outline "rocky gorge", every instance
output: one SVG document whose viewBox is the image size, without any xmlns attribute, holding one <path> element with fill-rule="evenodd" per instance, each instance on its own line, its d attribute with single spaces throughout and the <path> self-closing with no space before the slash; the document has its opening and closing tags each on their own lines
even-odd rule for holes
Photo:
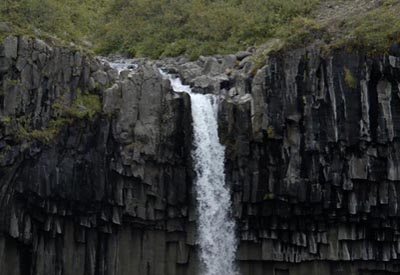
<svg viewBox="0 0 400 275">
<path fill-rule="evenodd" d="M 97 58 L 70 48 L 50 46 L 37 38 L 8 36 L 0 47 L 0 273 L 10 275 L 38 275 L 51 274 L 154 275 L 199 274 L 199 267 L 196 224 L 197 219 L 192 152 L 191 102 L 187 94 L 173 92 L 169 82 L 159 72 L 160 67 L 178 75 L 198 93 L 212 93 L 220 97 L 218 118 L 220 141 L 226 146 L 225 167 L 226 181 L 232 191 L 232 212 L 237 224 L 239 246 L 236 258 L 241 274 L 310 275 L 375 275 L 398 274 L 400 251 L 399 215 L 400 191 L 400 45 L 394 44 L 387 55 L 370 56 L 362 50 L 333 49 L 326 51 L 321 42 L 265 56 L 260 67 L 255 60 L 256 52 L 239 52 L 234 55 L 203 57 L 196 61 L 179 58 L 158 61 L 138 60 L 135 68 L 119 72 Z"/>
</svg>

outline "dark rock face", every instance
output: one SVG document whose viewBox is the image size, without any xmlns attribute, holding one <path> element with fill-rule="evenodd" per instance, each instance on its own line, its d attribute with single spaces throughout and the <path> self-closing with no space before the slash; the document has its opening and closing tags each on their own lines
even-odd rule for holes
<svg viewBox="0 0 400 275">
<path fill-rule="evenodd" d="M 312 47 L 290 52 L 282 56 L 270 57 L 266 66 L 255 75 L 250 89 L 251 100 L 232 104 L 227 100 L 223 103 L 221 115 L 222 140 L 228 145 L 227 164 L 227 176 L 235 191 L 234 195 L 236 216 L 240 222 L 241 245 L 238 257 L 247 273 L 262 274 L 263 264 L 253 265 L 253 261 L 260 263 L 266 261 L 293 263 L 314 261 L 319 272 L 315 273 L 306 268 L 306 273 L 289 266 L 291 274 L 362 274 L 361 270 L 376 270 L 366 274 L 381 274 L 377 270 L 399 272 L 398 260 L 400 251 L 398 246 L 399 204 L 399 113 L 400 71 L 397 65 L 399 57 L 391 56 L 368 58 L 362 53 L 349 53 L 337 50 L 324 58 L 317 47 Z M 319 261 L 326 262 L 321 267 Z M 340 269 L 338 263 L 343 263 Z"/>
<path fill-rule="evenodd" d="M 124 72 L 120 76 L 111 68 L 76 51 L 50 47 L 39 40 L 9 37 L 0 48 L 0 272 L 9 275 L 85 274 L 120 275 L 130 274 L 151 275 L 199 274 L 196 248 L 196 217 L 191 158 L 191 126 L 189 97 L 172 92 L 168 82 L 162 79 L 154 63 L 144 61 L 134 73 Z M 269 58 L 266 65 L 253 76 L 254 66 L 248 52 L 218 57 L 205 57 L 196 62 L 181 60 L 164 60 L 160 64 L 178 73 L 199 92 L 220 93 L 223 98 L 220 111 L 220 136 L 227 148 L 226 163 L 227 182 L 232 187 L 233 213 L 237 219 L 240 242 L 238 261 L 243 275 L 258 274 L 300 275 L 397 274 L 400 270 L 399 208 L 400 198 L 400 98 L 400 59 L 394 46 L 390 56 L 367 58 L 365 54 L 338 50 L 323 56 L 318 45 Z M 88 105 L 81 95 L 88 99 L 100 98 L 101 109 L 92 114 L 92 100 Z"/>
<path fill-rule="evenodd" d="M 0 97 L 2 120 L 0 138 L 0 266 L 1 274 L 13 275 L 19 274 L 176 274 L 178 268 L 188 262 L 188 245 L 194 242 L 194 223 L 191 187 L 190 143 L 191 138 L 190 103 L 187 96 L 173 94 L 167 82 L 162 80 L 157 69 L 148 64 L 139 68 L 137 72 L 119 80 L 113 70 L 96 60 L 81 56 L 79 52 L 46 47 L 36 49 L 41 42 L 22 38 L 8 39 L 0 54 L 2 64 L 7 64 L 7 69 L 2 71 L 1 78 L 2 93 Z M 64 106 L 71 106 L 77 95 L 78 90 L 85 91 L 92 95 L 98 94 L 102 102 L 102 111 L 91 117 L 69 117 L 69 122 L 62 125 L 56 138 L 49 143 L 35 137 L 18 142 L 14 134 L 21 127 L 19 117 L 29 122 L 30 136 L 37 131 L 50 131 L 49 120 L 59 120 L 55 103 L 61 99 Z"/>
</svg>

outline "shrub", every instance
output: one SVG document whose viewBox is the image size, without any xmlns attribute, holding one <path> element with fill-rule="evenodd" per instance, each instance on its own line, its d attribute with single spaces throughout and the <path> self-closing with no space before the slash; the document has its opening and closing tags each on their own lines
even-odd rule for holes
<svg viewBox="0 0 400 275">
<path fill-rule="evenodd" d="M 307 44 L 311 42 L 317 38 L 322 38 L 325 31 L 323 26 L 319 23 L 313 19 L 302 17 L 295 17 L 288 26 L 282 26 L 278 28 L 276 32 L 276 36 L 281 38 L 289 46 L 302 46 Z"/>
<path fill-rule="evenodd" d="M 91 118 L 93 118 L 95 114 L 96 114 L 101 111 L 101 104 L 99 95 L 94 94 L 90 94 L 86 92 L 82 92 L 78 89 L 78 94 L 76 99 L 73 103 L 68 112 L 72 117 L 76 117 L 81 119 L 86 117 Z"/>
<path fill-rule="evenodd" d="M 7 125 L 11 123 L 11 118 L 8 116 L 2 116 L 0 119 L 0 120 L 3 124 Z"/>
<path fill-rule="evenodd" d="M 20 117 L 15 119 L 12 125 L 14 128 L 12 132 L 16 141 L 19 142 L 30 142 L 36 140 L 45 143 L 49 143 L 53 141 L 57 136 L 64 125 L 72 122 L 68 119 L 64 118 L 55 118 L 49 121 L 48 125 L 46 127 L 39 129 L 32 129 L 31 123 L 31 119 L 24 117 Z"/>
<path fill-rule="evenodd" d="M 262 68 L 266 63 L 268 55 L 274 52 L 278 52 L 282 49 L 284 45 L 284 41 L 283 41 L 279 39 L 271 39 L 271 40 L 264 44 L 264 45 L 260 46 L 256 53 L 252 55 L 252 60 L 254 65 L 251 73 L 254 77 L 255 76 L 258 70 Z"/>
<path fill-rule="evenodd" d="M 77 91 L 77 96 L 70 106 L 67 105 L 63 102 L 61 97 L 56 100 L 53 104 L 52 107 L 55 112 L 58 116 L 68 117 L 81 119 L 86 118 L 93 118 L 97 113 L 101 111 L 101 103 L 99 95 L 95 94 L 91 94 L 87 92 L 82 92 L 79 88 Z"/>
<path fill-rule="evenodd" d="M 355 89 L 357 86 L 357 80 L 353 75 L 350 69 L 344 67 L 345 77 L 345 81 L 348 87 Z"/>
</svg>

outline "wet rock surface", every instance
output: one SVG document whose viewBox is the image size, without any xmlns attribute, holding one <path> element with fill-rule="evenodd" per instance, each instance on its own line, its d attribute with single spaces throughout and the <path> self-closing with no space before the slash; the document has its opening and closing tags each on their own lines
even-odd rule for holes
<svg viewBox="0 0 400 275">
<path fill-rule="evenodd" d="M 269 57 L 264 67 L 256 71 L 252 52 L 240 52 L 235 55 L 203 57 L 193 63 L 183 59 L 170 59 L 154 62 L 142 60 L 134 71 L 118 72 L 99 60 L 70 49 L 52 48 L 39 40 L 10 36 L 0 48 L 0 273 L 20 275 L 31 274 L 119 274 L 199 274 L 196 246 L 196 225 L 195 194 L 192 183 L 190 100 L 185 94 L 174 93 L 158 71 L 160 66 L 178 74 L 198 92 L 219 94 L 221 98 L 219 117 L 221 142 L 226 145 L 226 181 L 232 188 L 233 214 L 236 218 L 240 247 L 237 258 L 243 274 L 338 274 L 397 274 L 400 270 L 398 259 L 400 252 L 399 226 L 400 136 L 400 72 L 395 45 L 390 55 L 372 58 L 361 52 L 354 53 L 338 50 L 322 54 L 319 44 Z M 98 99 L 101 108 L 94 108 Z"/>
<path fill-rule="evenodd" d="M 315 274 L 360 274 L 367 270 L 373 270 L 371 274 L 399 272 L 398 260 L 399 186 L 399 138 L 398 134 L 400 78 L 395 44 L 389 55 L 372 58 L 361 52 L 350 53 L 343 50 L 335 50 L 328 54 L 321 52 L 321 45 L 316 44 L 306 48 L 270 56 L 266 61 L 266 65 L 254 74 L 239 63 L 230 68 L 223 67 L 225 57 L 220 57 L 213 63 L 214 73 L 200 76 L 211 84 L 217 78 L 224 79 L 210 89 L 197 86 L 200 90 L 220 94 L 222 98 L 220 117 L 221 140 L 227 147 L 226 165 L 227 181 L 233 188 L 234 212 L 239 224 L 240 246 L 238 257 L 244 274 L 270 274 L 275 267 L 262 264 L 271 262 L 296 263 L 312 262 L 308 268 L 305 263 L 296 267 L 280 266 L 294 274 L 303 274 L 302 268 L 309 274 L 314 274 L 311 267 L 316 268 L 319 262 L 324 262 L 324 268 Z M 178 70 L 185 79 L 195 87 L 198 76 L 187 75 L 183 72 L 188 64 L 178 65 Z M 254 66 L 251 56 L 248 60 L 250 67 Z M 194 62 L 201 67 L 204 60 Z"/>
</svg>

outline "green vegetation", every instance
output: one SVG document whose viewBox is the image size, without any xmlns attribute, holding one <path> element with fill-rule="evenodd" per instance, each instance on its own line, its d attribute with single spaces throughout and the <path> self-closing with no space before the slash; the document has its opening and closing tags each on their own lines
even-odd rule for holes
<svg viewBox="0 0 400 275">
<path fill-rule="evenodd" d="M 264 201 L 272 200 L 276 199 L 276 195 L 273 193 L 268 192 L 267 194 L 266 192 L 263 198 Z"/>
<path fill-rule="evenodd" d="M 293 47 L 309 44 L 316 39 L 320 39 L 324 37 L 326 30 L 320 23 L 313 19 L 304 17 L 296 17 L 287 25 L 281 26 L 277 29 L 276 36 L 284 40 L 286 45 Z"/>
<path fill-rule="evenodd" d="M 0 21 L 7 21 L 12 23 L 19 32 L 26 33 L 41 34 L 47 38 L 51 35 L 63 40 L 72 41 L 78 44 L 87 39 L 95 42 L 95 49 L 98 53 L 105 54 L 113 52 L 127 52 L 134 56 L 148 56 L 154 58 L 162 56 L 174 56 L 185 54 L 193 59 L 201 55 L 231 52 L 264 42 L 270 38 L 274 37 L 279 26 L 288 24 L 294 17 L 307 15 L 320 0 L 270 0 L 266 1 L 254 0 L 243 1 L 239 0 L 103 0 L 67 0 L 63 1 L 55 0 L 4 0 L 0 5 Z"/>
<path fill-rule="evenodd" d="M 331 10 L 336 15 L 325 21 L 326 10 L 318 10 L 328 0 L 159 0 L 2 0 L 0 4 L 0 21 L 6 21 L 12 24 L 13 33 L 32 34 L 46 40 L 71 41 L 78 45 L 95 45 L 92 49 L 99 54 L 122 52 L 135 56 L 159 57 L 185 55 L 192 59 L 205 55 L 231 53 L 254 45 L 258 47 L 271 40 L 279 39 L 280 45 L 273 51 L 302 46 L 318 39 L 322 39 L 332 47 L 346 47 L 350 49 L 366 48 L 372 53 L 384 52 L 390 43 L 400 39 L 400 3 L 396 0 L 381 0 L 369 11 L 356 12 L 357 4 L 352 0 L 337 0 L 337 5 L 349 5 L 349 11 L 356 9 L 352 12 L 341 14 Z M 272 51 L 266 50 L 259 53 L 256 67 L 262 66 L 265 55 Z M 332 0 L 331 6 L 337 6 Z"/>
<path fill-rule="evenodd" d="M 16 141 L 21 142 L 29 142 L 35 140 L 46 143 L 50 143 L 57 137 L 63 126 L 74 122 L 74 120 L 79 120 L 87 118 L 92 118 L 101 111 L 101 104 L 99 96 L 78 90 L 77 93 L 77 98 L 68 106 L 61 101 L 61 97 L 53 103 L 52 108 L 54 112 L 53 117 L 48 123 L 46 127 L 38 129 L 33 128 L 33 126 L 31 118 L 25 117 L 11 118 L 6 116 L 0 117 L 0 122 L 4 125 L 12 127 L 12 132 Z"/>
<path fill-rule="evenodd" d="M 220 53 L 228 53 L 254 45 L 262 43 L 276 35 L 277 30 L 280 26 L 289 24 L 292 18 L 309 14 L 320 0 L 270 0 L 266 1 L 254 0 L 241 1 L 237 0 L 188 0 L 138 0 L 132 1 L 116 0 L 110 8 L 105 25 L 101 32 L 103 39 L 98 45 L 98 49 L 102 54 L 114 51 L 128 51 L 133 55 L 148 56 L 155 58 L 162 56 L 173 56 L 185 54 L 191 58 L 195 58 L 199 56 Z"/>
<path fill-rule="evenodd" d="M 351 70 L 345 67 L 344 68 L 345 76 L 344 78 L 347 85 L 349 87 L 353 89 L 355 89 L 357 86 L 357 80 L 352 73 Z"/>
<path fill-rule="evenodd" d="M 2 0 L 0 3 L 0 21 L 4 21 L 12 23 L 12 32 L 16 34 L 32 34 L 48 40 L 58 39 L 79 44 L 86 40 L 87 36 L 94 32 L 101 23 L 102 19 L 100 15 L 104 12 L 110 0 L 62 0 Z"/>
<path fill-rule="evenodd" d="M 271 126 L 268 126 L 267 130 L 267 134 L 268 138 L 274 138 L 276 135 L 275 131 L 273 126 L 269 125 Z"/>
<path fill-rule="evenodd" d="M 7 79 L 6 82 L 8 85 L 12 87 L 17 86 L 21 83 L 19 79 Z"/>
<path fill-rule="evenodd" d="M 8 116 L 2 116 L 1 118 L 0 116 L 0 120 L 3 124 L 7 125 L 10 124 L 11 120 L 12 119 Z"/>
<path fill-rule="evenodd" d="M 70 123 L 70 120 L 63 118 L 52 119 L 49 123 L 47 127 L 40 129 L 31 129 L 31 125 L 30 120 L 24 117 L 22 117 L 17 119 L 16 124 L 16 128 L 14 132 L 15 138 L 18 142 L 28 142 L 33 140 L 37 140 L 45 143 L 49 143 L 55 139 L 64 125 L 67 123 Z"/>
<path fill-rule="evenodd" d="M 62 100 L 62 98 L 60 98 L 54 102 L 52 107 L 60 116 L 80 119 L 87 118 L 93 118 L 95 114 L 99 113 L 101 110 L 101 103 L 99 95 L 94 94 L 90 94 L 87 92 L 83 92 L 78 89 L 77 92 L 77 98 L 72 102 L 71 106 L 67 106 Z"/>
<path fill-rule="evenodd" d="M 340 29 L 336 34 L 336 39 L 333 43 L 337 47 L 345 46 L 354 49 L 368 49 L 371 54 L 385 52 L 391 43 L 400 40 L 400 2 L 396 0 L 387 0 L 382 2 L 381 6 L 366 13 L 355 16 L 345 21 L 341 22 Z"/>
<path fill-rule="evenodd" d="M 256 53 L 252 55 L 252 58 L 254 65 L 251 72 L 253 76 L 257 73 L 257 71 L 263 67 L 266 63 L 267 56 L 272 53 L 280 51 L 284 46 L 284 41 L 280 39 L 271 39 L 271 40 L 261 46 L 260 47 Z"/>
<path fill-rule="evenodd" d="M 95 95 L 85 95 L 78 98 L 78 99 L 72 107 L 71 110 L 71 115 L 80 118 L 88 117 L 91 118 L 97 113 L 101 110 L 101 105 L 100 101 L 99 96 Z"/>
</svg>

